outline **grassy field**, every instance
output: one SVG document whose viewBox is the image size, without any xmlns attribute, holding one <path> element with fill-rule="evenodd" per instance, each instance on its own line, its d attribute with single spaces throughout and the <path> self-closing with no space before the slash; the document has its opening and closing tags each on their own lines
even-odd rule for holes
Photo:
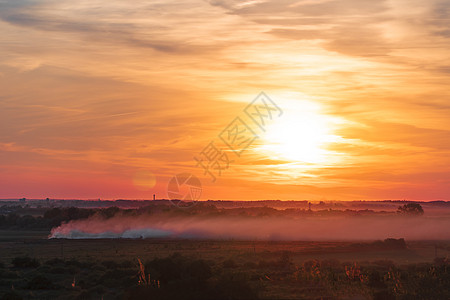
<svg viewBox="0 0 450 300">
<path fill-rule="evenodd" d="M 0 291 L 7 294 L 13 285 L 24 299 L 96 299 L 100 294 L 103 299 L 132 299 L 119 293 L 113 283 L 107 280 L 96 285 L 72 288 L 70 286 L 75 278 L 91 278 L 92 274 L 99 274 L 97 278 L 104 278 L 112 261 L 118 263 L 114 272 L 124 272 L 131 284 L 137 284 L 138 260 L 149 262 L 180 254 L 189 261 L 203 260 L 212 266 L 213 271 L 221 276 L 230 270 L 234 276 L 243 275 L 253 288 L 258 291 L 259 297 L 263 299 L 330 299 L 373 299 L 372 288 L 365 288 L 359 280 L 340 283 L 343 278 L 348 278 L 347 266 L 361 268 L 384 268 L 388 276 L 392 265 L 405 268 L 414 264 L 432 263 L 436 257 L 449 257 L 450 242 L 407 242 L 407 249 L 382 249 L 375 247 L 370 243 L 348 242 L 287 242 L 279 241 L 273 242 L 259 241 L 147 239 L 76 240 L 56 239 L 47 239 L 48 231 L 16 231 L 0 231 L 0 261 L 7 270 L 5 274 L 14 278 L 0 280 Z M 30 291 L 30 278 L 45 273 L 49 281 L 58 283 L 59 288 L 46 291 L 45 288 Z M 34 258 L 42 265 L 36 269 L 18 268 L 12 263 L 15 257 L 27 257 Z M 330 266 L 343 270 L 331 272 L 333 279 L 322 277 L 312 274 L 311 264 L 318 264 L 323 275 Z M 127 264 L 125 269 L 118 268 L 119 264 Z M 166 299 L 155 296 L 151 296 L 155 299 Z M 138 299 L 150 299 L 148 296 Z M 84 267 L 82 262 L 89 262 Z M 54 276 L 53 272 L 61 272 Z M 330 284 L 335 281 L 340 284 Z M 231 299 L 241 299 L 237 296 Z M 404 299 L 397 297 L 391 299 Z"/>
<path fill-rule="evenodd" d="M 445 257 L 449 256 L 450 242 L 418 241 L 407 241 L 407 250 L 381 250 L 368 247 L 359 247 L 359 242 L 322 242 L 300 241 L 241 241 L 225 240 L 213 241 L 209 240 L 149 239 L 86 239 L 80 240 L 72 239 L 48 239 L 49 231 L 32 231 L 0 230 L 0 257 L 2 262 L 7 263 L 14 257 L 20 255 L 26 255 L 46 260 L 54 258 L 93 258 L 100 257 L 104 259 L 132 259 L 136 258 L 147 259 L 165 256 L 175 253 L 180 253 L 205 259 L 221 260 L 230 257 L 238 257 L 246 261 L 256 262 L 261 259 L 270 259 L 282 252 L 289 251 L 294 263 L 301 263 L 307 260 L 316 259 L 336 259 L 342 261 L 355 261 L 359 262 L 379 260 L 391 260 L 396 263 L 401 264 L 428 262 L 432 262 L 435 257 Z"/>
</svg>

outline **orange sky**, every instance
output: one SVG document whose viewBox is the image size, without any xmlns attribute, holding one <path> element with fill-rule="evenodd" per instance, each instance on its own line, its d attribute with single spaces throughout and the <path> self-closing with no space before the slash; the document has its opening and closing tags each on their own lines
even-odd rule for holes
<svg viewBox="0 0 450 300">
<path fill-rule="evenodd" d="M 16 0 L 0 2 L 0 198 L 59 198 L 150 199 L 155 192 L 159 198 L 167 197 L 167 183 L 174 174 L 189 172 L 199 177 L 203 186 L 202 199 L 293 199 L 332 200 L 375 199 L 450 200 L 450 50 L 450 1 L 371 1 L 367 0 L 239 1 L 228 0 L 144 1 L 116 1 Z M 215 182 L 197 166 L 194 158 L 227 127 L 262 90 L 283 110 L 240 156 L 221 148 L 232 160 Z"/>
</svg>

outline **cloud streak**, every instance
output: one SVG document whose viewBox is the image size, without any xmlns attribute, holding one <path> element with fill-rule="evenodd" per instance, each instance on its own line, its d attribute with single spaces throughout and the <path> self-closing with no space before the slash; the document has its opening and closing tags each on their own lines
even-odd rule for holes
<svg viewBox="0 0 450 300">
<path fill-rule="evenodd" d="M 20 1 L 0 1 L 0 133 L 1 197 L 45 197 L 50 196 L 60 174 L 78 174 L 61 179 L 62 185 L 74 179 L 86 197 L 114 197 L 107 184 L 101 183 L 96 193 L 91 178 L 85 180 L 81 174 L 96 173 L 118 184 L 117 197 L 149 198 L 129 184 L 134 173 L 143 168 L 159 173 L 161 180 L 155 192 L 164 196 L 167 178 L 180 171 L 204 173 L 194 167 L 193 156 L 200 151 L 262 90 L 284 105 L 286 111 L 307 101 L 320 104 L 320 114 L 329 119 L 339 119 L 328 126 L 335 140 L 322 147 L 333 156 L 325 163 L 307 168 L 304 163 L 269 156 L 251 147 L 243 159 L 233 165 L 221 182 L 214 186 L 205 178 L 205 197 L 244 199 L 273 197 L 284 199 L 321 199 L 426 198 L 449 199 L 448 182 L 443 179 L 449 172 L 449 77 L 449 1 L 360 1 L 355 0 L 297 1 L 138 1 L 132 3 L 98 0 L 73 3 L 68 1 Z M 76 197 L 77 188 L 71 187 L 70 192 L 54 194 L 59 197 Z M 11 182 L 21 182 L 26 179 L 32 189 Z M 45 173 L 36 177 L 39 184 L 29 181 L 43 169 Z"/>
</svg>

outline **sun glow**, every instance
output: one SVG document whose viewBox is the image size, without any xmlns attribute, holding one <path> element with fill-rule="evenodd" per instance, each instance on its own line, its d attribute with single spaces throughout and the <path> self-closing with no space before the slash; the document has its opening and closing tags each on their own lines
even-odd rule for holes
<svg viewBox="0 0 450 300">
<path fill-rule="evenodd" d="M 331 118 L 324 116 L 319 113 L 319 107 L 313 103 L 301 101 L 290 101 L 287 109 L 284 109 L 284 114 L 278 119 L 268 126 L 267 130 L 263 136 L 263 144 L 260 149 L 267 153 L 270 157 L 282 160 L 288 160 L 294 162 L 301 162 L 311 164 L 321 164 L 326 163 L 330 153 L 326 148 L 327 144 L 336 141 L 336 136 L 331 134 Z"/>
</svg>

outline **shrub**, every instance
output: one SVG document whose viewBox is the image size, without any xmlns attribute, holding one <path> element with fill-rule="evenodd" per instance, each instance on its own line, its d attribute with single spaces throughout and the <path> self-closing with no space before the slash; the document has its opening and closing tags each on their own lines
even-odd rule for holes
<svg viewBox="0 0 450 300">
<path fill-rule="evenodd" d="M 203 260 L 198 260 L 191 262 L 187 267 L 187 273 L 193 278 L 200 281 L 204 281 L 208 279 L 212 276 L 212 271 L 210 266 Z"/>
<path fill-rule="evenodd" d="M 13 263 L 14 267 L 21 268 L 36 268 L 40 266 L 40 265 L 39 261 L 34 258 L 32 258 L 25 256 L 21 256 L 23 257 L 15 257 L 12 261 L 12 265 Z"/>
<path fill-rule="evenodd" d="M 78 300 L 84 300 L 91 299 L 95 299 L 92 294 L 87 291 L 81 291 L 77 296 L 75 299 Z"/>
<path fill-rule="evenodd" d="M 258 299 L 258 296 L 254 289 L 249 285 L 248 280 L 244 275 L 240 274 L 226 274 L 219 279 L 214 287 L 214 299 Z"/>
<path fill-rule="evenodd" d="M 223 265 L 223 268 L 236 268 L 237 266 L 234 260 L 230 259 L 228 259 L 224 261 L 222 265 Z"/>
<path fill-rule="evenodd" d="M 373 299 L 376 300 L 394 300 L 396 299 L 395 295 L 394 295 L 390 292 L 386 290 L 382 290 L 384 291 L 375 292 L 373 295 Z"/>
<path fill-rule="evenodd" d="M 424 213 L 424 211 L 422 207 L 419 203 L 416 203 L 412 202 L 414 203 L 409 203 L 402 206 L 399 206 L 397 212 L 401 214 L 416 215 L 423 215 Z"/>
<path fill-rule="evenodd" d="M 70 270 L 64 267 L 59 266 L 55 266 L 57 267 L 54 267 L 50 269 L 49 270 L 50 273 L 55 274 L 60 274 L 71 273 Z"/>
<path fill-rule="evenodd" d="M 145 270 L 148 270 L 151 275 L 155 279 L 160 280 L 162 284 L 170 281 L 180 279 L 182 274 L 182 260 L 173 256 L 162 259 L 155 259 L 145 265 Z"/>
<path fill-rule="evenodd" d="M 63 265 L 65 264 L 64 260 L 58 258 L 55 258 L 51 259 L 45 262 L 46 265 L 54 266 L 57 265 Z"/>
<path fill-rule="evenodd" d="M 291 257 L 291 253 L 288 251 L 282 251 L 281 256 L 277 262 L 278 267 L 281 268 L 285 268 L 289 267 L 292 263 Z"/>
<path fill-rule="evenodd" d="M 385 260 L 379 260 L 373 261 L 373 264 L 378 266 L 382 267 L 387 270 L 391 268 L 395 267 L 395 263 L 391 260 L 383 259 Z"/>
<path fill-rule="evenodd" d="M 51 281 L 46 277 L 42 275 L 35 275 L 28 283 L 27 288 L 30 289 L 34 290 L 45 289 L 51 289 L 54 287 L 52 281 Z"/>
<path fill-rule="evenodd" d="M 384 245 L 386 248 L 393 249 L 405 249 L 407 248 L 405 240 L 403 238 L 397 239 L 392 238 L 388 238 L 384 240 Z"/>
<path fill-rule="evenodd" d="M 112 260 L 105 260 L 107 261 L 102 261 L 102 265 L 107 269 L 116 269 L 120 267 L 120 264 Z"/>
<path fill-rule="evenodd" d="M 21 300 L 24 298 L 22 297 L 14 291 L 11 291 L 6 293 L 2 296 L 1 300 Z"/>
</svg>

